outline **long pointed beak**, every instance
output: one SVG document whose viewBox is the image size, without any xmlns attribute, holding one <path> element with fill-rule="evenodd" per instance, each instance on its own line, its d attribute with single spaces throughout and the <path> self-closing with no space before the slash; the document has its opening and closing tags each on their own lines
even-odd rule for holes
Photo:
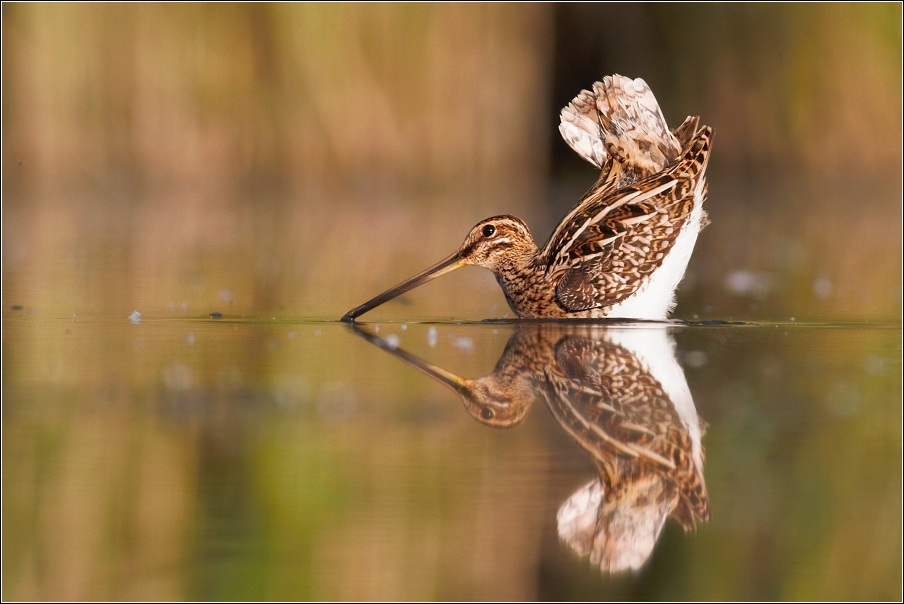
<svg viewBox="0 0 904 604">
<path fill-rule="evenodd" d="M 375 297 L 369 301 L 349 311 L 340 319 L 344 322 L 353 322 L 355 318 L 392 299 L 435 278 L 461 267 L 463 263 L 460 252 L 457 252 L 429 268 Z"/>
</svg>

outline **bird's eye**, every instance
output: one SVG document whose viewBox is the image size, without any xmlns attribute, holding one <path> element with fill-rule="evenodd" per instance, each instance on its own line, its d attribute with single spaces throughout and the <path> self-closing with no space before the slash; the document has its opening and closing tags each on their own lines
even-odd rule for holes
<svg viewBox="0 0 904 604">
<path fill-rule="evenodd" d="M 484 227 L 482 231 L 483 236 L 488 238 L 493 236 L 496 231 L 496 229 L 493 225 L 489 224 L 485 226 Z"/>
<path fill-rule="evenodd" d="M 492 409 L 487 408 L 483 408 L 480 413 L 482 418 L 485 420 L 489 420 L 493 419 L 494 415 L 494 413 Z"/>
</svg>

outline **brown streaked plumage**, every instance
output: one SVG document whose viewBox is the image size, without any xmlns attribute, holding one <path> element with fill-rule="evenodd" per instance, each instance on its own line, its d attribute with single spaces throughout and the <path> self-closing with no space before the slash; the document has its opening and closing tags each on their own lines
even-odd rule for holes
<svg viewBox="0 0 904 604">
<path fill-rule="evenodd" d="M 577 491 L 561 506 L 558 516 L 560 537 L 578 552 L 606 570 L 615 571 L 638 568 L 648 558 L 668 516 L 674 517 L 687 531 L 694 528 L 697 520 L 708 520 L 711 514 L 703 473 L 702 427 L 667 333 L 659 328 L 608 327 L 600 325 L 525 324 L 517 326 L 491 375 L 473 380 L 458 377 L 354 325 L 354 332 L 457 392 L 472 417 L 495 428 L 510 428 L 522 423 L 535 399 L 544 400 L 563 429 L 593 457 L 600 476 Z"/>
<path fill-rule="evenodd" d="M 653 94 L 643 80 L 614 75 L 597 82 L 591 91 L 583 91 L 562 111 L 560 130 L 567 143 L 585 159 L 602 170 L 598 181 L 562 220 L 544 247 L 538 248 L 523 220 L 505 214 L 481 221 L 471 231 L 460 248 L 453 255 L 345 314 L 341 320 L 350 321 L 395 297 L 460 266 L 477 265 L 493 271 L 514 313 L 521 318 L 611 318 L 665 319 L 674 304 L 674 291 L 682 278 L 699 231 L 708 222 L 702 206 L 706 196 L 705 172 L 710 154 L 713 131 L 708 126 L 699 127 L 699 118 L 689 116 L 681 126 L 669 131 Z"/>
</svg>

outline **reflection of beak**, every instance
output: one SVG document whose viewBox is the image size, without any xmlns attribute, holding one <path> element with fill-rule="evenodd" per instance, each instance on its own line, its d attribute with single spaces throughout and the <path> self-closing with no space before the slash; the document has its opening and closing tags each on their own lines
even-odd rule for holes
<svg viewBox="0 0 904 604">
<path fill-rule="evenodd" d="M 396 286 L 386 291 L 367 302 L 349 311 L 340 319 L 344 322 L 353 322 L 355 318 L 392 299 L 437 277 L 463 266 L 460 251 L 456 253 Z"/>
<path fill-rule="evenodd" d="M 408 364 L 460 394 L 462 390 L 466 380 L 456 375 L 426 361 L 400 348 L 389 345 L 386 341 L 375 335 L 370 333 L 360 326 L 354 324 L 350 326 L 353 332 Z"/>
<path fill-rule="evenodd" d="M 398 347 L 370 332 L 366 328 L 351 321 L 348 326 L 352 332 L 454 391 L 462 400 L 471 416 L 481 423 L 496 428 L 510 428 L 522 423 L 536 395 L 532 390 L 529 399 L 521 395 L 515 402 L 516 412 L 510 416 L 505 416 L 492 421 L 494 416 L 484 417 L 481 412 L 486 404 L 496 405 L 493 395 L 487 396 L 474 387 L 488 380 L 492 388 L 492 376 L 475 380 L 468 380 L 445 370 Z M 501 394 L 505 394 L 504 389 Z"/>
</svg>

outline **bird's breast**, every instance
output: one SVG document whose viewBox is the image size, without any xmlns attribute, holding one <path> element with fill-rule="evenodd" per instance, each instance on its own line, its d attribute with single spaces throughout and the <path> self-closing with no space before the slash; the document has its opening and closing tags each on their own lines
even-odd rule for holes
<svg viewBox="0 0 904 604">
<path fill-rule="evenodd" d="M 567 316 L 565 312 L 558 304 L 555 298 L 555 284 L 550 282 L 542 269 L 533 270 L 521 269 L 511 269 L 497 272 L 496 277 L 510 307 L 519 318 L 559 318 Z"/>
</svg>

